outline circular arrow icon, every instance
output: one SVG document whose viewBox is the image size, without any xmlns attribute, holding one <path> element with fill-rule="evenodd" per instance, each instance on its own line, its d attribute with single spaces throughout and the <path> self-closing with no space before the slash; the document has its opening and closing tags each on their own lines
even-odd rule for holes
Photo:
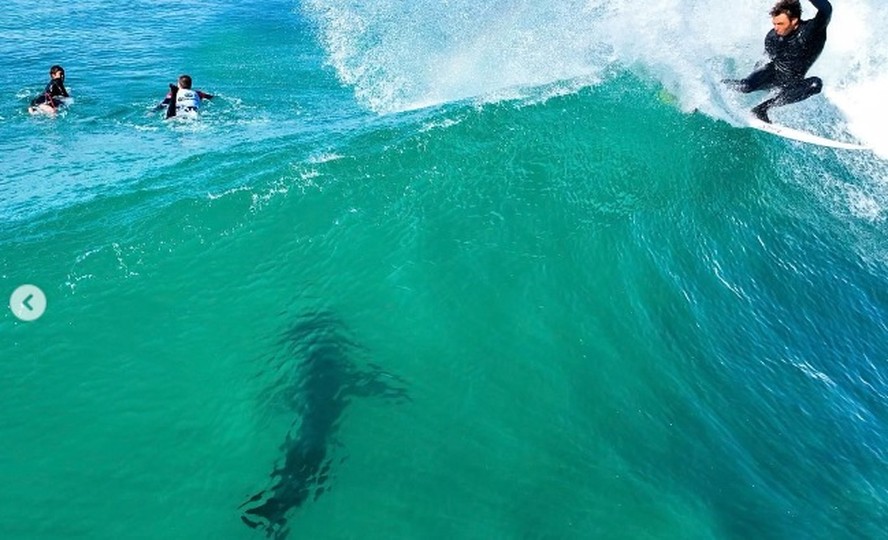
<svg viewBox="0 0 888 540">
<path fill-rule="evenodd" d="M 47 303 L 45 295 L 41 289 L 33 285 L 28 284 L 17 287 L 10 297 L 9 306 L 13 314 L 22 321 L 30 322 L 39 318 L 44 314 Z"/>
</svg>

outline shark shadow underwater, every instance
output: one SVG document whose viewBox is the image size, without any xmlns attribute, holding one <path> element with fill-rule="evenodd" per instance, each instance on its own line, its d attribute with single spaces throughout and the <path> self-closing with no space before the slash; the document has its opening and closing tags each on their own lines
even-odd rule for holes
<svg viewBox="0 0 888 540">
<path fill-rule="evenodd" d="M 335 438 L 343 412 L 354 397 L 380 397 L 400 403 L 410 400 L 403 381 L 373 365 L 359 367 L 353 359 L 362 349 L 349 338 L 347 329 L 340 319 L 328 312 L 314 312 L 302 316 L 285 332 L 279 343 L 281 348 L 271 367 L 279 379 L 273 391 L 281 396 L 287 410 L 294 412 L 294 420 L 281 447 L 282 454 L 271 473 L 269 485 L 240 505 L 242 521 L 252 528 L 264 529 L 268 538 L 283 539 L 288 533 L 288 514 L 308 501 L 317 499 L 329 487 L 332 459 L 329 451 L 336 443 Z"/>
</svg>

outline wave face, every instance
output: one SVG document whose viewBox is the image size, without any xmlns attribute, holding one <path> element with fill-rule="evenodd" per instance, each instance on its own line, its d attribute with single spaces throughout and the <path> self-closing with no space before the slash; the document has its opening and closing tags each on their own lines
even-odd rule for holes
<svg viewBox="0 0 888 540">
<path fill-rule="evenodd" d="M 770 28 L 769 8 L 751 0 L 736 2 L 713 9 L 710 1 L 661 0 L 643 5 L 607 0 L 566 1 L 556 3 L 502 0 L 480 4 L 469 1 L 427 2 L 392 0 L 371 3 L 307 0 L 302 4 L 306 13 L 316 21 L 331 64 L 343 82 L 354 87 L 359 100 L 374 111 L 390 112 L 478 96 L 498 96 L 498 91 L 574 79 L 590 84 L 615 65 L 645 71 L 676 95 L 685 111 L 697 109 L 719 118 L 726 118 L 725 111 L 714 103 L 720 78 L 744 76 L 763 55 L 763 37 Z M 875 0 L 859 0 L 836 5 L 827 47 L 812 71 L 826 80 L 825 98 L 830 106 L 840 108 L 852 133 L 888 156 L 888 111 L 883 97 L 888 91 L 886 68 L 888 44 L 882 29 L 888 22 L 887 10 Z M 803 19 L 813 16 L 814 7 L 804 1 Z M 823 114 L 806 107 L 805 115 Z M 817 125 L 814 118 L 803 126 Z"/>
<path fill-rule="evenodd" d="M 47 292 L 48 311 L 31 324 L 0 311 L 0 538 L 16 540 L 155 538 L 256 538 L 240 518 L 274 536 L 293 538 L 880 538 L 886 526 L 888 429 L 888 162 L 873 153 L 844 152 L 804 145 L 730 123 L 757 98 L 726 95 L 713 80 L 744 72 L 757 60 L 768 21 L 762 5 L 737 1 L 715 13 L 703 2 L 655 2 L 636 13 L 619 3 L 512 4 L 303 2 L 111 4 L 86 0 L 64 8 L 13 3 L 1 20 L 0 87 L 0 292 L 31 282 Z M 783 121 L 851 139 L 879 116 L 852 110 L 869 91 L 880 91 L 881 3 L 849 0 L 838 6 L 828 48 L 814 69 L 828 81 L 824 95 L 781 111 Z M 150 110 L 181 71 L 216 96 L 196 123 L 166 123 Z M 64 63 L 75 103 L 59 118 L 31 118 L 25 108 L 55 62 Z"/>
</svg>

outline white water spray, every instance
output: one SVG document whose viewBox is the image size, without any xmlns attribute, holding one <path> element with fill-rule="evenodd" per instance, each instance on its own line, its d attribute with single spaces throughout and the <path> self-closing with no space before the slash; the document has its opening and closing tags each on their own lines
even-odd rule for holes
<svg viewBox="0 0 888 540">
<path fill-rule="evenodd" d="M 462 0 L 428 2 L 421 0 L 302 0 L 303 10 L 316 22 L 330 62 L 343 82 L 353 87 L 360 103 L 382 114 L 477 96 L 498 95 L 505 89 L 541 85 L 568 80 L 594 81 L 606 70 L 616 65 L 655 77 L 676 96 L 680 107 L 726 118 L 718 103 L 718 80 L 723 77 L 744 77 L 763 56 L 763 38 L 770 28 L 769 1 L 742 0 L 718 5 L 702 0 L 658 0 L 641 4 L 607 0 L 570 0 L 554 3 L 537 0 L 495 0 L 484 3 Z M 830 108 L 840 111 L 851 134 L 874 147 L 881 156 L 888 156 L 888 78 L 888 38 L 882 30 L 888 25 L 888 5 L 881 0 L 836 0 L 826 50 L 810 72 L 826 81 L 823 95 L 799 105 L 805 114 Z M 803 0 L 804 18 L 813 17 L 814 7 Z"/>
</svg>

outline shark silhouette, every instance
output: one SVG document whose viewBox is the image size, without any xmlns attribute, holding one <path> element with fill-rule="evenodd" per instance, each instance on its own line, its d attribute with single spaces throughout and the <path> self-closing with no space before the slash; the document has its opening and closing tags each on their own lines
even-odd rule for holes
<svg viewBox="0 0 888 540">
<path fill-rule="evenodd" d="M 334 443 L 341 416 L 353 397 L 377 396 L 401 402 L 409 399 L 403 381 L 374 365 L 358 368 L 353 359 L 360 347 L 349 338 L 345 325 L 333 314 L 322 310 L 301 316 L 281 339 L 282 352 L 273 368 L 282 374 L 278 390 L 287 407 L 295 413 L 295 419 L 281 447 L 283 454 L 273 469 L 269 486 L 251 497 L 239 507 L 242 521 L 252 528 L 264 529 L 268 538 L 282 539 L 288 534 L 288 514 L 308 501 L 317 499 L 328 487 L 332 462 L 328 451 Z"/>
</svg>

